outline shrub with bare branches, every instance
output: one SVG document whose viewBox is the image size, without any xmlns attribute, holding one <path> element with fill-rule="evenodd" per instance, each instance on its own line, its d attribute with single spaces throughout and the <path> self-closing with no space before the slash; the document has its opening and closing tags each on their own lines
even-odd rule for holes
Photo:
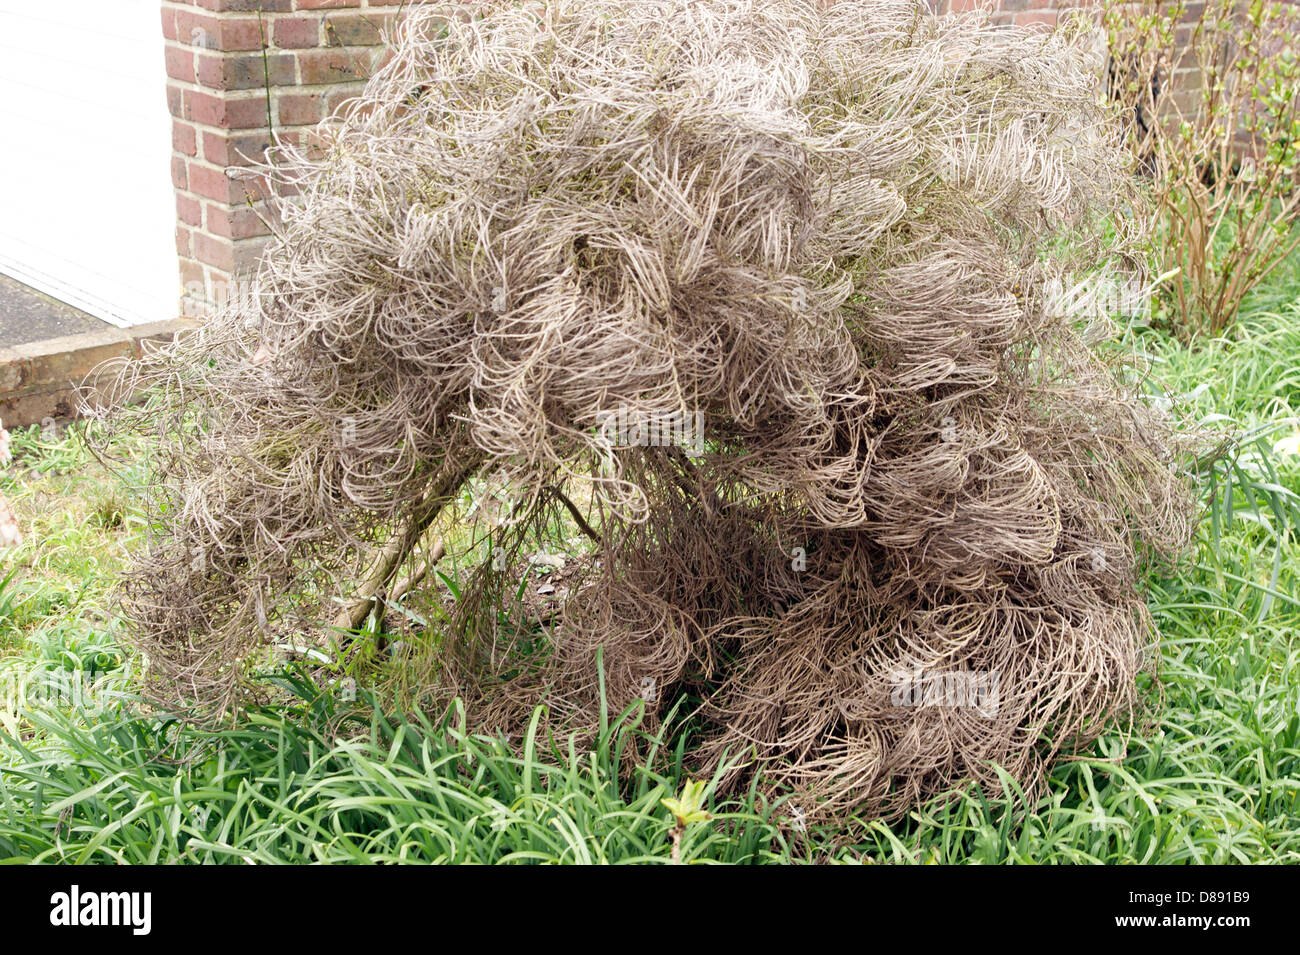
<svg viewBox="0 0 1300 955">
<path fill-rule="evenodd" d="M 1153 634 L 1135 576 L 1141 559 L 1176 551 L 1187 536 L 1187 497 L 1167 425 L 1095 346 L 1110 330 L 1105 316 L 1067 314 L 1049 289 L 1081 271 L 1132 268 L 1131 195 L 1117 130 L 1098 104 L 1099 65 L 1080 36 L 997 30 L 974 18 L 935 18 L 910 1 L 820 6 L 791 1 L 586 0 L 442 19 L 417 11 L 400 27 L 392 57 L 315 157 L 287 152 L 273 169 L 287 195 L 251 301 L 117 374 L 118 395 L 148 390 L 152 400 L 111 420 L 158 432 L 151 541 L 125 584 L 125 605 L 161 700 L 213 712 L 238 704 L 277 627 L 318 625 L 350 580 L 385 597 L 441 529 L 450 547 L 483 555 L 445 623 L 413 640 L 407 674 L 434 707 L 460 696 L 474 725 L 513 732 L 541 702 L 552 729 L 588 733 L 598 724 L 602 693 L 615 711 L 643 700 L 651 723 L 682 700 L 698 702 L 701 768 L 737 756 L 733 781 L 755 772 L 804 794 L 808 813 L 895 812 L 967 778 L 996 782 L 995 763 L 1031 783 L 1047 757 L 1085 742 L 1134 701 L 1135 676 Z M 517 553 L 567 531 L 576 539 L 569 599 L 542 623 L 511 612 Z M 503 507 L 459 507 L 464 488 L 490 484 L 504 491 Z"/>
<path fill-rule="evenodd" d="M 1295 179 L 1300 168 L 1300 69 L 1295 41 L 1300 15 L 1294 4 L 1277 0 L 1209 0 L 1191 5 L 1183 0 L 1105 0 L 1102 18 L 1112 56 L 1110 91 L 1128 118 L 1128 144 L 1147 174 L 1158 226 L 1153 232 L 1155 257 L 1167 277 L 1167 323 L 1185 339 L 1199 333 L 1217 334 L 1230 324 L 1244 298 L 1300 245 L 1296 222 L 1300 199 Z"/>
</svg>

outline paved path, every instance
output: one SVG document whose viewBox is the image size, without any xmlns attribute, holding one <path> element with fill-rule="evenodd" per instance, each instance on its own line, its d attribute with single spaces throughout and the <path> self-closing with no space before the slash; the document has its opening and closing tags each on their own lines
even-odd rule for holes
<svg viewBox="0 0 1300 955">
<path fill-rule="evenodd" d="M 111 325 L 35 290 L 8 276 L 0 275 L 0 347 L 6 347 L 49 339 L 111 329 Z"/>
</svg>

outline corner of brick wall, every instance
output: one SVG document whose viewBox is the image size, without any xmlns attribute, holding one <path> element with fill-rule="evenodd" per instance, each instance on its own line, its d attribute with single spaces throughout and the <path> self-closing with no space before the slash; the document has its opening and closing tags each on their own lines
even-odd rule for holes
<svg viewBox="0 0 1300 955">
<path fill-rule="evenodd" d="M 273 142 L 305 146 L 309 131 L 357 92 L 379 61 L 381 38 L 401 8 L 402 0 L 162 0 L 161 17 L 166 53 L 167 99 L 173 120 L 172 172 L 177 208 L 176 239 L 183 291 L 182 314 L 196 317 L 238 294 L 263 252 L 269 231 L 259 214 L 264 212 L 265 184 L 240 171 L 263 159 Z"/>
</svg>

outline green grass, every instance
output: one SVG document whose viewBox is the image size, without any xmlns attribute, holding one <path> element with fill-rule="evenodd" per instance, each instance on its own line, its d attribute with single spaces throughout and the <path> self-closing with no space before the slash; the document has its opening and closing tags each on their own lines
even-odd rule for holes
<svg viewBox="0 0 1300 955">
<path fill-rule="evenodd" d="M 13 430 L 13 462 L 8 468 L 0 468 L 0 491 L 16 510 L 26 540 L 20 546 L 0 552 L 0 658 L 24 651 L 26 638 L 79 630 L 86 639 L 96 639 L 111 619 L 106 595 L 140 531 L 142 522 L 129 506 L 131 473 L 112 477 L 97 464 L 74 428 L 47 434 L 36 426 Z"/>
<path fill-rule="evenodd" d="M 663 758 L 620 779 L 615 769 L 640 731 L 633 713 L 614 718 L 595 746 L 577 751 L 562 741 L 530 739 L 521 756 L 495 739 L 469 734 L 456 722 L 393 713 L 378 701 L 352 707 L 300 670 L 278 676 L 282 702 L 219 732 L 182 725 L 132 703 L 131 655 L 120 648 L 108 589 L 141 528 L 127 490 L 99 469 L 73 438 L 46 442 L 34 431 L 15 436 L 16 464 L 0 477 L 0 490 L 15 504 L 29 540 L 0 558 L 0 790 L 0 859 L 72 862 L 668 862 L 671 818 L 659 801 L 679 791 L 689 776 L 683 730 L 640 739 Z M 897 863 L 1205 863 L 1300 862 L 1300 457 L 1286 445 L 1300 429 L 1300 285 L 1293 267 L 1256 295 L 1227 338 L 1182 347 L 1147 329 L 1132 329 L 1129 344 L 1147 354 L 1183 413 L 1212 431 L 1244 437 L 1228 456 L 1202 469 L 1204 517 L 1194 549 L 1180 566 L 1152 573 L 1147 582 L 1151 609 L 1163 635 L 1157 667 L 1143 681 L 1144 712 L 1132 727 L 1116 727 L 1079 758 L 1059 764 L 1031 798 L 1007 780 L 1007 795 L 970 789 L 891 824 L 861 819 L 850 831 L 793 831 L 785 809 L 749 794 L 721 802 L 708 790 L 713 821 L 691 826 L 683 842 L 683 861 L 734 863 L 825 861 Z M 89 673 L 98 681 L 80 709 L 64 698 L 20 702 L 12 690 L 20 680 L 78 685 Z"/>
<path fill-rule="evenodd" d="M 425 717 L 381 716 L 379 707 L 341 738 L 334 694 L 323 692 L 300 673 L 281 680 L 300 703 L 251 712 L 236 728 L 212 731 L 129 715 L 120 699 L 111 705 L 114 714 L 87 722 L 60 712 L 36 717 L 41 747 L 8 740 L 17 763 L 9 768 L 0 798 L 0 861 L 262 863 L 541 862 L 626 863 L 667 861 L 669 821 L 660 801 L 674 793 L 673 779 L 642 769 L 627 783 L 614 770 L 635 729 L 626 718 L 608 727 L 591 753 L 548 746 L 530 733 L 523 755 L 515 756 L 499 739 L 470 735 L 455 720 L 435 724 Z M 743 863 L 779 859 L 785 847 L 779 828 L 751 811 L 753 799 L 715 805 L 713 824 L 689 829 L 683 844 L 683 861 Z"/>
</svg>

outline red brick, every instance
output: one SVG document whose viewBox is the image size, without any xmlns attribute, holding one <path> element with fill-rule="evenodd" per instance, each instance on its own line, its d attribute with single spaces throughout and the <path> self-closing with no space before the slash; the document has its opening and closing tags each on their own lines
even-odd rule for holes
<svg viewBox="0 0 1300 955">
<path fill-rule="evenodd" d="M 239 202 L 242 192 L 241 186 L 229 178 L 222 169 L 204 165 L 196 162 L 191 162 L 188 169 L 189 189 L 198 195 L 225 203 Z"/>
<path fill-rule="evenodd" d="M 161 10 L 161 18 L 163 35 L 165 39 L 175 41 L 178 37 L 176 23 L 176 10 L 164 6 Z"/>
<path fill-rule="evenodd" d="M 205 17 L 190 11 L 176 11 L 175 16 L 177 41 L 194 48 L 218 50 L 222 48 L 222 24 L 213 18 Z"/>
<path fill-rule="evenodd" d="M 379 44 L 393 19 L 392 14 L 350 14 L 344 15 L 330 16 L 325 25 L 325 38 L 328 46 L 374 46 Z"/>
<path fill-rule="evenodd" d="M 205 130 L 202 135 L 202 155 L 208 162 L 224 167 L 232 164 L 229 160 L 229 138 L 221 133 Z"/>
<path fill-rule="evenodd" d="M 250 96 L 235 98 L 229 95 L 218 96 L 198 90 L 186 90 L 184 100 L 184 115 L 186 119 L 205 125 L 228 129 L 242 129 L 255 128 L 267 125 L 267 108 L 265 97 L 254 94 Z"/>
<path fill-rule="evenodd" d="M 179 256 L 184 257 L 189 257 L 191 253 L 191 231 L 183 226 L 178 225 L 175 232 L 175 240 L 176 250 Z"/>
<path fill-rule="evenodd" d="M 195 128 L 191 125 L 173 119 L 172 128 L 172 142 L 174 151 L 193 157 L 197 154 L 197 136 Z"/>
<path fill-rule="evenodd" d="M 264 201 L 272 195 L 272 190 L 265 176 L 245 176 L 235 183 L 240 191 L 238 199 L 239 203 L 246 204 L 251 202 L 255 204 Z"/>
<path fill-rule="evenodd" d="M 166 99 L 169 111 L 172 116 L 178 118 L 184 116 L 184 109 L 183 98 L 184 92 L 180 85 L 169 83 L 166 88 Z"/>
<path fill-rule="evenodd" d="M 278 116 L 280 124 L 288 126 L 312 125 L 323 119 L 323 94 L 312 93 L 310 94 L 299 94 L 285 95 L 280 98 Z"/>
<path fill-rule="evenodd" d="M 196 47 L 217 51 L 233 52 L 259 50 L 263 47 L 264 22 L 259 22 L 258 17 L 227 17 L 219 18 L 192 11 L 178 11 L 176 13 L 176 30 L 179 41 Z"/>
<path fill-rule="evenodd" d="M 204 267 L 205 286 L 211 299 L 228 300 L 230 289 L 230 277 L 228 271 Z"/>
<path fill-rule="evenodd" d="M 203 137 L 203 156 L 209 162 L 222 167 L 237 166 L 250 166 L 264 161 L 266 151 L 272 142 L 270 134 L 265 129 L 256 132 L 238 133 L 227 133 L 216 131 L 205 131 Z"/>
<path fill-rule="evenodd" d="M 199 83 L 210 88 L 222 90 L 234 90 L 264 88 L 268 85 L 275 86 L 293 85 L 295 81 L 295 66 L 292 54 L 269 54 L 264 57 L 261 52 L 233 54 L 200 54 L 198 58 L 197 78 Z"/>
<path fill-rule="evenodd" d="M 225 89 L 225 58 L 219 54 L 202 54 L 197 57 L 196 77 L 199 84 L 213 89 Z"/>
<path fill-rule="evenodd" d="M 335 117 L 340 115 L 345 106 L 357 96 L 363 88 L 363 84 L 340 84 L 340 88 L 329 92 L 325 98 L 324 114 L 328 117 Z"/>
<path fill-rule="evenodd" d="M 334 49 L 305 50 L 298 56 L 302 85 L 318 85 L 365 79 L 367 75 L 364 71 L 365 65 L 359 57 L 346 51 Z"/>
<path fill-rule="evenodd" d="M 289 12 L 292 8 L 292 0 L 197 0 L 197 5 L 205 9 L 215 12 L 255 12 L 260 11 L 264 13 L 283 12 Z"/>
<path fill-rule="evenodd" d="M 246 204 L 241 206 L 231 207 L 208 203 L 207 208 L 208 231 L 217 236 L 230 239 L 244 239 L 268 235 L 270 231 L 255 210 Z"/>
<path fill-rule="evenodd" d="M 183 190 L 187 188 L 188 183 L 186 163 L 184 157 L 180 156 L 173 156 L 171 170 L 172 168 L 172 178 L 174 187 L 179 190 Z"/>
<path fill-rule="evenodd" d="M 360 6 L 360 0 L 298 0 L 297 5 L 298 10 L 336 9 L 345 8 L 355 8 Z"/>
<path fill-rule="evenodd" d="M 177 214 L 180 221 L 189 225 L 202 226 L 202 205 L 199 200 L 191 196 L 179 193 L 176 198 Z"/>
<path fill-rule="evenodd" d="M 194 53 L 189 49 L 168 44 L 165 49 L 165 64 L 167 75 L 175 80 L 192 83 L 195 79 Z"/>
<path fill-rule="evenodd" d="M 193 241 L 195 257 L 202 262 L 228 272 L 234 270 L 235 260 L 233 244 L 230 240 L 222 239 L 203 233 L 195 233 Z"/>
<path fill-rule="evenodd" d="M 273 35 L 275 46 L 284 49 L 294 49 L 315 48 L 320 45 L 321 29 L 321 21 L 319 17 L 309 17 L 307 18 L 292 18 L 279 20 L 274 25 Z"/>
</svg>

